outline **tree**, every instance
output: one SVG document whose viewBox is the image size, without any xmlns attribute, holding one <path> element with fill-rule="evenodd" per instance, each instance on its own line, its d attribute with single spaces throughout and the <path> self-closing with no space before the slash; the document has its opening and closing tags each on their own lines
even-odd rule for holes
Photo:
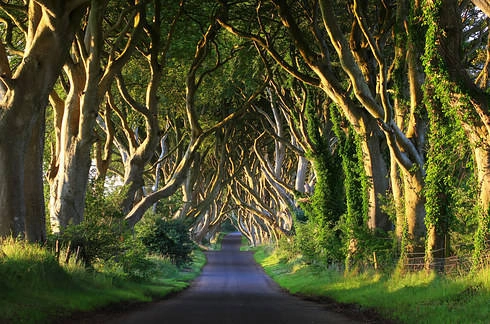
<svg viewBox="0 0 490 324">
<path fill-rule="evenodd" d="M 52 95 L 57 118 L 58 150 L 54 152 L 48 178 L 50 182 L 51 199 L 50 203 L 51 225 L 53 232 L 61 232 L 68 224 L 79 224 L 83 219 L 85 199 L 91 162 L 91 150 L 95 140 L 94 131 L 100 106 L 115 77 L 121 70 L 130 57 L 140 30 L 141 17 L 144 13 L 144 7 L 132 5 L 121 12 L 119 17 L 111 17 L 114 19 L 104 19 L 109 7 L 109 1 L 92 1 L 91 7 L 84 26 L 77 39 L 69 60 L 65 67 L 65 73 L 68 79 L 68 87 L 65 102 L 61 104 L 57 95 Z M 103 24 L 104 20 L 116 24 L 122 24 L 124 31 L 132 30 L 124 43 L 119 34 L 103 37 L 104 28 L 112 28 L 117 26 L 112 25 L 107 27 Z M 113 41 L 111 45 L 106 49 L 103 42 Z M 100 68 L 105 61 L 104 71 Z"/>
<path fill-rule="evenodd" d="M 14 23 L 26 37 L 22 54 L 22 60 L 13 71 L 6 65 L 5 52 L 2 69 L 4 73 L 1 80 L 4 90 L 0 112 L 0 175 L 3 180 L 0 185 L 0 236 L 15 235 L 25 236 L 30 240 L 43 240 L 45 236 L 43 199 L 41 158 L 43 150 L 41 150 L 44 119 L 44 113 L 49 95 L 65 61 L 76 30 L 88 1 L 73 0 L 69 1 L 29 1 L 27 7 L 21 4 L 8 4 L 2 3 L 0 7 L 10 19 L 6 21 L 8 30 L 12 31 Z M 19 14 L 26 10 L 26 26 Z M 5 42 L 9 45 L 10 38 Z"/>
<path fill-rule="evenodd" d="M 133 130 L 128 127 L 127 117 L 113 103 L 108 106 L 114 110 L 121 121 L 121 127 L 126 137 L 119 147 L 121 156 L 126 156 L 123 160 L 124 168 L 123 182 L 128 188 L 121 207 L 126 215 L 138 201 L 137 194 L 144 185 L 143 175 L 147 164 L 153 156 L 160 142 L 160 125 L 161 103 L 159 99 L 160 93 L 160 82 L 164 76 L 170 49 L 177 25 L 180 20 L 183 10 L 183 1 L 173 8 L 172 14 L 167 22 L 163 16 L 163 8 L 161 2 L 155 1 L 150 11 L 154 14 L 151 22 L 146 21 L 143 28 L 146 35 L 145 42 L 137 48 L 147 65 L 148 78 L 145 91 L 146 95 L 143 103 L 138 101 L 130 92 L 126 84 L 127 79 L 131 80 L 131 74 L 124 71 L 118 75 L 117 80 L 118 95 L 127 106 L 144 120 L 144 131 L 139 131 L 138 138 Z M 168 31 L 164 39 L 162 34 L 168 24 Z M 170 11 L 168 7 L 164 9 Z M 123 145 L 124 141 L 128 145 Z"/>
<path fill-rule="evenodd" d="M 426 43 L 430 45 L 426 47 L 426 72 L 429 79 L 428 85 L 433 93 L 437 95 L 440 105 L 451 111 L 458 119 L 464 129 L 472 148 L 475 166 L 476 179 L 478 184 L 480 213 L 479 220 L 479 227 L 475 236 L 475 259 L 478 261 L 481 251 L 485 248 L 490 226 L 489 217 L 490 211 L 490 125 L 489 98 L 486 92 L 486 82 L 481 87 L 476 83 L 478 79 L 469 74 L 462 57 L 464 42 L 468 41 L 464 36 L 464 30 L 461 20 L 461 8 L 457 1 L 449 1 L 443 4 L 438 1 L 426 1 L 424 8 L 424 20 L 428 27 Z M 486 73 L 484 64 L 481 72 Z"/>
</svg>

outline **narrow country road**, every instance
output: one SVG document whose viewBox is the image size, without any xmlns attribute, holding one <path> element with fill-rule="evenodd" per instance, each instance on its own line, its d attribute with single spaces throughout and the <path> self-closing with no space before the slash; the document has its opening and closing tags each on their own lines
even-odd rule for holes
<svg viewBox="0 0 490 324">
<path fill-rule="evenodd" d="M 284 293 L 263 271 L 255 262 L 251 252 L 240 252 L 241 234 L 229 234 L 223 240 L 221 251 L 206 253 L 208 262 L 204 268 L 201 276 L 193 283 L 191 287 L 176 297 L 146 306 L 128 314 L 120 314 L 109 323 L 120 324 L 130 323 L 199 324 L 222 324 L 227 323 L 234 324 L 251 323 L 256 324 L 265 323 L 269 324 L 290 323 L 302 324 L 313 323 L 356 323 L 355 321 L 334 312 L 328 311 L 319 304 L 302 300 Z"/>
</svg>

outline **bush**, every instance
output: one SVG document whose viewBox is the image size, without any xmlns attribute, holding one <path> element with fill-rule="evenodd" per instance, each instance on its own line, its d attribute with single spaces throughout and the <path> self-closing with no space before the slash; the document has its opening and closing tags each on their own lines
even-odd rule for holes
<svg viewBox="0 0 490 324">
<path fill-rule="evenodd" d="M 85 218 L 81 224 L 75 225 L 69 225 L 60 236 L 61 241 L 65 248 L 68 246 L 73 250 L 80 248 L 80 253 L 79 257 L 84 261 L 87 266 L 91 266 L 96 260 L 108 260 L 118 255 L 121 250 L 121 242 L 123 242 L 126 229 L 123 218 L 124 216 L 119 208 L 120 191 L 107 195 L 103 195 L 103 188 L 96 187 L 88 190 L 86 202 Z"/>
<path fill-rule="evenodd" d="M 72 225 L 68 226 L 61 236 L 61 240 L 66 249 L 69 246 L 73 250 L 80 248 L 79 257 L 87 266 L 91 266 L 96 260 L 108 260 L 115 255 L 117 255 L 120 249 L 119 245 L 121 238 L 121 234 L 119 231 L 115 231 L 112 226 L 100 219 L 98 220 L 86 220 L 78 225 Z"/>
<path fill-rule="evenodd" d="M 148 279 L 152 277 L 156 271 L 154 264 L 148 257 L 148 251 L 142 242 L 138 239 L 127 239 L 121 244 L 122 250 L 120 254 L 115 258 L 121 266 L 123 270 L 128 276 L 132 281 L 137 280 L 138 281 Z"/>
<path fill-rule="evenodd" d="M 176 265 L 181 266 L 191 261 L 191 256 L 194 246 L 189 234 L 188 228 L 184 222 L 177 220 L 165 220 L 157 218 L 145 221 L 138 228 L 138 236 L 146 247 L 152 252 L 168 258 Z"/>
</svg>

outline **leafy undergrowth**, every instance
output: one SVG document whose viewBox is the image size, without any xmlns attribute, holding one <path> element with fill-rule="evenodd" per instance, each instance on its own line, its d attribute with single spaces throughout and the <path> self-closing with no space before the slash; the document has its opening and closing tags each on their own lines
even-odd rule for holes
<svg viewBox="0 0 490 324">
<path fill-rule="evenodd" d="M 67 264 L 60 265 L 52 253 L 45 248 L 12 240 L 0 241 L 0 323 L 48 323 L 58 318 L 68 316 L 72 313 L 92 311 L 112 304 L 124 302 L 144 302 L 161 298 L 173 292 L 179 291 L 188 286 L 189 282 L 197 276 L 205 262 L 205 255 L 199 251 L 192 252 L 193 263 L 182 271 L 167 260 L 160 257 L 152 257 L 148 259 L 153 263 L 152 277 L 138 281 L 133 281 L 121 275 L 115 270 L 107 269 L 103 272 L 94 270 L 87 270 L 83 266 L 72 261 Z"/>
<path fill-rule="evenodd" d="M 385 318 L 404 323 L 488 323 L 490 316 L 490 269 L 484 269 L 474 274 L 470 275 L 447 277 L 425 272 L 412 273 L 403 275 L 371 273 L 344 275 L 335 270 L 309 266 L 299 262 L 286 262 L 280 258 L 266 247 L 260 247 L 255 254 L 255 258 L 264 268 L 267 273 L 282 287 L 295 294 L 313 297 L 327 297 L 346 304 L 356 304 L 362 309 L 374 310 Z"/>
</svg>

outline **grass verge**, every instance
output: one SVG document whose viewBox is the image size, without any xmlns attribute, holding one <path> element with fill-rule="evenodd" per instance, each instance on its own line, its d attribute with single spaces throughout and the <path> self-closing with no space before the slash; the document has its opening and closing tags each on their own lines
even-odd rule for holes
<svg viewBox="0 0 490 324">
<path fill-rule="evenodd" d="M 154 257 L 150 259 L 154 266 L 153 278 L 138 282 L 131 281 L 119 276 L 115 273 L 103 273 L 96 271 L 88 271 L 82 266 L 71 262 L 66 265 L 60 266 L 52 253 L 41 247 L 12 240 L 0 241 L 0 323 L 48 323 L 76 312 L 89 312 L 113 304 L 125 302 L 145 302 L 162 298 L 171 293 L 179 291 L 188 286 L 190 281 L 196 277 L 205 263 L 205 255 L 199 251 L 193 252 L 193 263 L 182 271 L 165 259 Z"/>
<path fill-rule="evenodd" d="M 355 304 L 361 309 L 374 310 L 385 318 L 404 323 L 488 323 L 490 316 L 490 269 L 484 269 L 477 273 L 470 275 L 447 277 L 440 276 L 433 273 L 421 272 L 402 275 L 373 273 L 343 275 L 334 270 L 305 265 L 300 262 L 293 262 L 287 263 L 267 247 L 259 247 L 255 254 L 256 261 L 263 266 L 266 272 L 282 287 L 294 294 L 312 297 L 329 297 L 340 303 Z"/>
</svg>

